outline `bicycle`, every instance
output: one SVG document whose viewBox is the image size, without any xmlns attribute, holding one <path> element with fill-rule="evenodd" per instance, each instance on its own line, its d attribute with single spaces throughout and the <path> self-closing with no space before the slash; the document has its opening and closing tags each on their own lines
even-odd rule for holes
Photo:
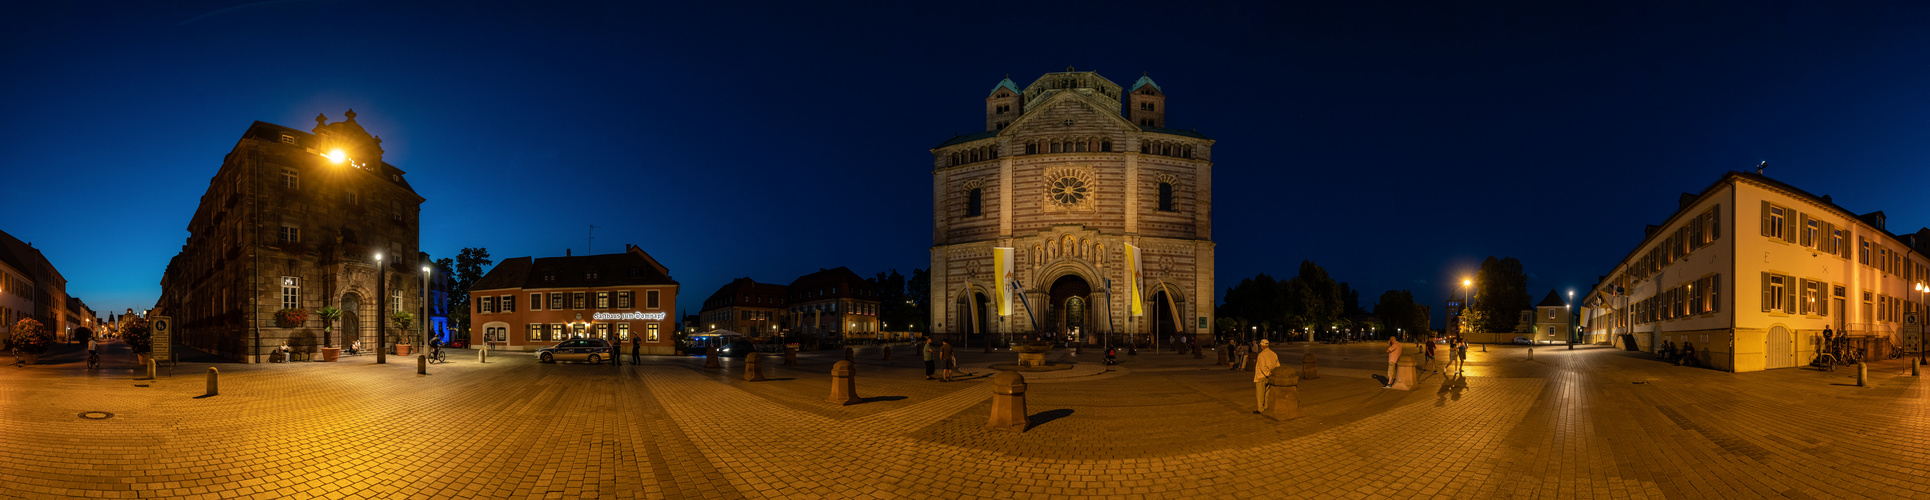
<svg viewBox="0 0 1930 500">
<path fill-rule="evenodd" d="M 444 353 L 439 349 L 435 349 L 430 352 L 427 357 L 428 362 L 440 364 L 445 362 L 446 360 Z"/>
<path fill-rule="evenodd" d="M 100 369 L 100 358 L 98 353 L 90 353 L 87 357 L 85 365 L 88 370 Z"/>
</svg>

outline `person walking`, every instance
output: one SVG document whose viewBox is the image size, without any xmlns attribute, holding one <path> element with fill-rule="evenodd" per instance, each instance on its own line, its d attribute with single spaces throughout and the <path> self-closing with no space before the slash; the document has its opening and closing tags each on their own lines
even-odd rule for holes
<svg viewBox="0 0 1930 500">
<path fill-rule="evenodd" d="M 1390 337 L 1386 351 L 1388 354 L 1388 361 L 1387 382 L 1383 388 L 1390 388 L 1395 381 L 1397 364 L 1402 351 L 1402 347 L 1396 338 Z"/>
<path fill-rule="evenodd" d="M 935 371 L 937 352 L 937 348 L 932 342 L 931 338 L 927 337 L 921 349 L 922 353 L 922 359 L 925 365 L 925 370 L 926 380 L 933 380 Z"/>
<path fill-rule="evenodd" d="M 1270 348 L 1269 341 L 1263 339 L 1255 346 L 1258 351 L 1254 379 L 1257 404 L 1254 413 L 1259 414 L 1270 409 L 1271 397 L 1270 377 L 1273 371 L 1280 366 L 1277 354 Z"/>
<path fill-rule="evenodd" d="M 1430 372 L 1436 357 L 1436 345 L 1432 338 L 1424 339 L 1424 358 L 1425 364 L 1420 368 L 1422 373 Z"/>
<path fill-rule="evenodd" d="M 89 368 L 97 368 L 99 365 L 99 359 L 97 351 L 98 347 L 95 339 L 91 335 L 88 340 L 86 348 L 87 354 L 86 366 Z"/>
<path fill-rule="evenodd" d="M 1453 356 L 1456 364 L 1456 374 L 1462 373 L 1465 367 L 1465 360 L 1467 356 L 1468 341 L 1463 337 L 1456 336 Z"/>
<path fill-rule="evenodd" d="M 939 353 L 939 361 L 943 366 L 943 372 L 942 381 L 947 382 L 952 381 L 956 366 L 953 349 L 948 342 L 941 342 Z"/>
<path fill-rule="evenodd" d="M 640 364 L 641 360 L 640 353 L 640 337 L 636 336 L 631 336 L 631 362 L 633 365 Z"/>
</svg>

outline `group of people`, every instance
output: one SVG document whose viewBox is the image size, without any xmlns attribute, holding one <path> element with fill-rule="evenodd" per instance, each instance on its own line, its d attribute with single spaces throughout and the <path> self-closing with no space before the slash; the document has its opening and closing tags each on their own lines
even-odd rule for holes
<svg viewBox="0 0 1930 500">
<path fill-rule="evenodd" d="M 925 368 L 926 380 L 935 380 L 934 376 L 941 364 L 944 372 L 937 380 L 948 382 L 952 381 L 954 374 L 957 370 L 957 366 L 952 347 L 948 342 L 937 341 L 927 336 L 921 349 Z"/>
<path fill-rule="evenodd" d="M 1657 354 L 1665 361 L 1681 365 L 1695 366 L 1699 365 L 1699 359 L 1691 342 L 1684 342 L 1679 350 L 1672 341 L 1664 341 L 1661 347 L 1657 349 Z"/>
</svg>

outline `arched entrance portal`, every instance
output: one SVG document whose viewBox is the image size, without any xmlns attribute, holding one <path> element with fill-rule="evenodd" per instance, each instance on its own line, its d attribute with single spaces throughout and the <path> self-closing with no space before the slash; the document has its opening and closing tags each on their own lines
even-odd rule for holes
<svg viewBox="0 0 1930 500">
<path fill-rule="evenodd" d="M 1162 289 L 1154 293 L 1152 308 L 1154 312 L 1153 334 L 1159 343 L 1163 345 L 1173 342 L 1176 335 L 1180 332 L 1178 312 L 1173 309 L 1178 303 L 1178 297 L 1170 295 L 1167 291 Z"/>
<path fill-rule="evenodd" d="M 346 347 L 350 346 L 356 341 L 360 339 L 359 295 L 351 292 L 343 294 L 339 308 L 343 313 L 336 327 L 341 333 L 339 346 Z"/>
<path fill-rule="evenodd" d="M 956 302 L 957 315 L 960 319 L 959 330 L 963 331 L 964 338 L 959 346 L 987 342 L 987 325 L 994 312 L 989 310 L 993 305 L 985 294 L 974 291 L 969 294 L 970 300 L 976 302 L 976 316 L 973 315 L 973 304 L 966 301 L 968 297 L 962 296 Z"/>
<path fill-rule="evenodd" d="M 1084 279 L 1075 275 L 1066 275 L 1055 280 L 1049 289 L 1046 315 L 1047 321 L 1040 326 L 1045 330 L 1044 334 L 1057 338 L 1063 338 L 1077 327 L 1081 337 L 1088 337 L 1094 333 L 1091 308 L 1092 293 L 1090 284 Z"/>
</svg>

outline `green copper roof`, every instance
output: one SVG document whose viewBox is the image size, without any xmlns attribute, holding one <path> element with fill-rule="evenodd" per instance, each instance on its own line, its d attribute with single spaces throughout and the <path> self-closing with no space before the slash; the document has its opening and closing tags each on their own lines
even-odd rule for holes
<svg viewBox="0 0 1930 500">
<path fill-rule="evenodd" d="M 1163 93 L 1163 88 L 1162 88 L 1147 76 L 1142 76 L 1131 86 L 1128 92 L 1134 91 L 1142 86 L 1149 85 L 1153 86 L 1157 90 Z"/>
<path fill-rule="evenodd" d="M 1022 93 L 1008 77 L 999 82 L 987 95 L 996 94 L 1000 88 L 1010 89 L 1014 94 L 1018 94 L 1022 95 Z"/>
</svg>

